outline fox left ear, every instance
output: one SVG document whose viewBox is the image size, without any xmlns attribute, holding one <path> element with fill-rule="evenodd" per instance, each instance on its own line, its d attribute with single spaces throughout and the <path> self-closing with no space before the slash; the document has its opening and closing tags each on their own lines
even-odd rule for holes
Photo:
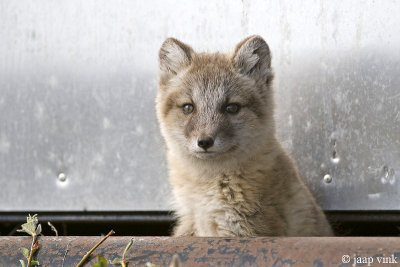
<svg viewBox="0 0 400 267">
<path fill-rule="evenodd" d="M 271 54 L 269 48 L 267 44 L 262 37 L 257 35 L 253 35 L 245 39 L 237 45 L 233 53 L 233 58 L 232 56 L 233 63 L 236 68 L 241 74 L 249 76 L 257 81 L 263 81 L 267 82 L 272 79 L 273 73 L 271 67 Z"/>
</svg>

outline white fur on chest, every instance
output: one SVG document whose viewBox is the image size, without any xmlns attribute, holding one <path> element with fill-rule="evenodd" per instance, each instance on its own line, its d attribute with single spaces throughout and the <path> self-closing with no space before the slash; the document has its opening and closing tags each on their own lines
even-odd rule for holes
<svg viewBox="0 0 400 267">
<path fill-rule="evenodd" d="M 195 234 L 201 236 L 235 236 L 248 235 L 253 232 L 248 225 L 246 218 L 256 212 L 257 204 L 251 195 L 251 191 L 244 177 L 239 174 L 234 174 L 221 174 L 211 178 L 209 177 L 207 182 L 199 182 L 195 180 L 187 181 L 174 189 L 174 193 L 176 198 L 177 212 L 179 216 L 189 216 L 193 218 L 194 224 Z"/>
</svg>

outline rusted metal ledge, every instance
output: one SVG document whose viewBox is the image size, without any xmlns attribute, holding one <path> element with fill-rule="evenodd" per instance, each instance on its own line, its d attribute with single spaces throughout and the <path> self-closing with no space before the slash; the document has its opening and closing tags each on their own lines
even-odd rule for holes
<svg viewBox="0 0 400 267">
<path fill-rule="evenodd" d="M 280 238 L 261 237 L 255 238 L 182 238 L 160 237 L 135 237 L 133 245 L 126 256 L 131 266 L 144 266 L 147 262 L 166 267 L 176 252 L 180 256 L 183 266 L 352 266 L 354 261 L 373 260 L 371 266 L 381 266 L 377 257 L 387 257 L 386 260 L 395 259 L 397 264 L 387 264 L 383 266 L 400 266 L 400 237 L 332 237 Z M 42 266 L 75 266 L 87 251 L 100 240 L 100 237 L 39 237 L 40 248 L 36 256 Z M 0 237 L 0 266 L 20 266 L 18 261 L 23 258 L 19 248 L 30 246 L 31 237 Z M 121 257 L 124 248 L 131 238 L 127 237 L 110 237 L 95 251 L 91 260 L 93 264 L 95 255 L 100 255 L 110 259 Z M 360 264 L 355 266 L 368 266 Z M 93 266 L 92 263 L 85 266 Z"/>
</svg>

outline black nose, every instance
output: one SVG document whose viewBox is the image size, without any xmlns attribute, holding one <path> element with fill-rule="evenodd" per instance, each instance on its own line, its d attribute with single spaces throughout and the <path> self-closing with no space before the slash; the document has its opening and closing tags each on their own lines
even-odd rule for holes
<svg viewBox="0 0 400 267">
<path fill-rule="evenodd" d="M 198 139 L 198 146 L 204 149 L 205 150 L 213 146 L 214 142 L 213 138 L 209 137 L 202 137 Z"/>
</svg>

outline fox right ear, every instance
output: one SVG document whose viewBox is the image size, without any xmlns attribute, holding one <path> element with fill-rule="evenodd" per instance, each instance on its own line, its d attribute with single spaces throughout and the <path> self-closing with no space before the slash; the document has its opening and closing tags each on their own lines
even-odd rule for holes
<svg viewBox="0 0 400 267">
<path fill-rule="evenodd" d="M 194 54 L 194 52 L 192 48 L 176 39 L 172 38 L 169 38 L 164 41 L 159 51 L 159 71 L 161 80 L 168 78 L 172 75 L 176 75 L 181 69 L 189 65 Z"/>
</svg>

